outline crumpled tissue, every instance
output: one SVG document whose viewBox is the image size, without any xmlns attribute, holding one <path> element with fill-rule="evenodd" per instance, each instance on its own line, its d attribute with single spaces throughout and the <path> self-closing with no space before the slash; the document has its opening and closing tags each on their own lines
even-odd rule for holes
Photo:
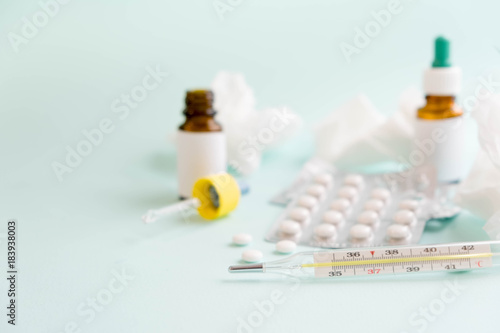
<svg viewBox="0 0 500 333">
<path fill-rule="evenodd" d="M 314 129 L 316 137 L 316 155 L 320 158 L 335 164 L 341 168 L 348 168 L 388 161 L 399 161 L 401 157 L 408 156 L 413 146 L 415 110 L 425 103 L 422 93 L 417 88 L 410 88 L 403 92 L 400 98 L 398 111 L 388 118 L 380 113 L 366 96 L 360 95 L 349 101 L 333 112 L 319 123 Z"/>
<path fill-rule="evenodd" d="M 266 108 L 260 111 L 256 111 L 256 102 L 253 91 L 247 84 L 243 75 L 239 73 L 219 72 L 216 76 L 211 86 L 215 96 L 214 107 L 217 112 L 216 118 L 222 125 L 226 134 L 228 154 L 228 162 L 231 168 L 243 175 L 248 175 L 258 169 L 264 151 L 282 142 L 296 133 L 302 124 L 301 118 L 286 107 L 278 107 Z"/>
<path fill-rule="evenodd" d="M 483 229 L 494 239 L 500 239 L 500 94 L 491 94 L 477 105 L 471 114 L 476 121 L 478 126 L 478 137 L 482 150 L 479 152 L 471 171 L 469 175 L 460 186 L 455 200 L 458 204 L 472 212 L 474 214 L 488 221 Z"/>
<path fill-rule="evenodd" d="M 410 155 L 414 142 L 414 133 L 415 111 L 425 103 L 423 95 L 417 88 L 409 88 L 401 95 L 397 112 L 387 118 L 380 114 L 365 95 L 359 95 L 343 105 L 322 121 L 315 127 L 316 143 L 316 156 L 342 168 L 356 167 L 380 162 L 393 161 L 404 164 L 402 158 Z M 493 239 L 500 239 L 500 94 L 492 94 L 487 98 L 483 99 L 471 113 L 478 126 L 479 140 L 482 150 L 477 153 L 477 157 L 468 175 L 459 186 L 454 200 L 456 204 L 488 222 L 484 225 L 484 229 Z M 465 115 L 465 123 L 470 136 L 473 125 L 469 115 Z"/>
</svg>

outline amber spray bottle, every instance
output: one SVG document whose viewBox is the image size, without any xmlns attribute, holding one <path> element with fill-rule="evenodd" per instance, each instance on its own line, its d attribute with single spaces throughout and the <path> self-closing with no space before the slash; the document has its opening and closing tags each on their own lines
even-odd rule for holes
<svg viewBox="0 0 500 333">
<path fill-rule="evenodd" d="M 439 36 L 435 41 L 435 57 L 431 67 L 424 72 L 424 89 L 426 96 L 426 105 L 417 111 L 416 132 L 416 150 L 420 150 L 425 156 L 423 165 L 432 168 L 436 174 L 436 179 L 439 184 L 451 184 L 459 182 L 463 176 L 464 168 L 465 133 L 463 119 L 463 111 L 456 103 L 455 99 L 461 88 L 461 68 L 451 66 L 449 59 L 449 40 Z"/>
<path fill-rule="evenodd" d="M 185 100 L 186 106 L 183 113 L 186 117 L 185 122 L 179 127 L 177 135 L 177 160 L 179 187 L 179 194 L 180 198 L 188 198 L 192 196 L 193 186 L 198 179 L 211 175 L 226 172 L 227 161 L 226 142 L 225 136 L 221 126 L 214 118 L 216 112 L 213 108 L 213 93 L 209 90 L 195 90 L 188 91 Z"/>
</svg>

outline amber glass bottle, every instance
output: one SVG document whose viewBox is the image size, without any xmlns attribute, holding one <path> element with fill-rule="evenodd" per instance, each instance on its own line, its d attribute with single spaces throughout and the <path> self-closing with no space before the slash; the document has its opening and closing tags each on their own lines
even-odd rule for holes
<svg viewBox="0 0 500 333">
<path fill-rule="evenodd" d="M 213 102 L 214 98 L 213 93 L 209 90 L 193 90 L 187 92 L 185 100 L 186 107 L 183 113 L 186 117 L 185 121 L 179 128 L 177 138 L 177 161 L 179 185 L 179 194 L 181 198 L 186 198 L 191 197 L 194 183 L 200 178 L 226 171 L 226 145 L 225 136 L 221 126 L 215 119 L 216 112 L 213 108 Z"/>
<path fill-rule="evenodd" d="M 462 116 L 463 112 L 461 108 L 455 103 L 455 96 L 432 96 L 428 95 L 426 98 L 426 105 L 418 110 L 417 116 L 419 119 L 434 120 L 445 119 Z"/>
<path fill-rule="evenodd" d="M 183 113 L 186 117 L 185 122 L 178 129 L 189 132 L 218 132 L 222 131 L 222 127 L 214 118 L 216 112 L 213 108 L 213 93 L 209 90 L 195 90 L 187 92 L 185 100 L 186 107 Z"/>
</svg>

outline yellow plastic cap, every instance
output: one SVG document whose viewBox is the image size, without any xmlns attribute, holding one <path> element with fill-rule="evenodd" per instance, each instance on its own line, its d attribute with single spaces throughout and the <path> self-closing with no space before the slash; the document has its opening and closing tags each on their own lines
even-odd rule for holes
<svg viewBox="0 0 500 333">
<path fill-rule="evenodd" d="M 195 184 L 193 188 L 193 197 L 200 200 L 200 205 L 198 209 L 199 214 L 204 218 L 210 220 L 218 218 L 228 214 L 236 208 L 238 204 L 241 195 L 239 187 L 235 179 L 230 175 L 226 173 L 221 173 L 199 179 Z M 214 188 L 219 197 L 219 204 L 217 208 L 212 201 L 210 190 L 211 186 Z"/>
</svg>

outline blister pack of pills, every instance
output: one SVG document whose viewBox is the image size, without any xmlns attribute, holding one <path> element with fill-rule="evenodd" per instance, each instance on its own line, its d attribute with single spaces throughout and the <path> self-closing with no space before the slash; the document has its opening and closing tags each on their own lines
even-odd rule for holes
<svg viewBox="0 0 500 333">
<path fill-rule="evenodd" d="M 328 163 L 318 158 L 312 158 L 304 164 L 302 168 L 297 176 L 294 180 L 291 185 L 281 191 L 273 197 L 270 201 L 270 203 L 280 205 L 287 205 L 293 198 L 297 192 L 302 190 L 306 184 L 308 184 L 314 176 L 320 173 L 328 172 L 332 172 L 336 171 Z"/>
<path fill-rule="evenodd" d="M 268 241 L 292 240 L 298 244 L 326 248 L 338 248 L 368 246 L 401 245 L 418 243 L 426 223 L 431 217 L 432 202 L 429 197 L 428 184 L 424 178 L 413 175 L 387 174 L 372 175 L 350 174 L 326 168 L 319 168 L 313 171 L 309 170 L 306 177 L 300 177 L 300 186 L 289 188 L 287 194 L 288 204 L 271 228 L 266 237 Z"/>
</svg>

